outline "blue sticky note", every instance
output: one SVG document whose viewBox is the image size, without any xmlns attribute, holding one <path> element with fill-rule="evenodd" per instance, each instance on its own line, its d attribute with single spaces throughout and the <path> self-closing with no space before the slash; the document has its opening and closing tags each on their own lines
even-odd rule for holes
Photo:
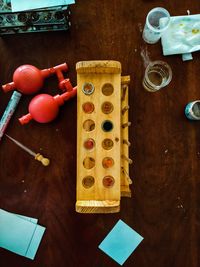
<svg viewBox="0 0 200 267">
<path fill-rule="evenodd" d="M 13 12 L 17 12 L 29 10 L 44 8 L 60 6 L 72 4 L 76 3 L 75 2 L 75 0 L 36 0 L 32 1 L 24 0 L 11 0 L 11 4 L 12 10 Z"/>
<path fill-rule="evenodd" d="M 43 235 L 45 230 L 45 228 L 39 225 L 38 224 L 36 228 L 33 236 L 25 255 L 27 258 L 34 259 L 35 256 L 37 251 Z"/>
<path fill-rule="evenodd" d="M 192 60 L 193 58 L 192 53 L 185 53 L 183 54 L 182 55 L 182 60 L 185 61 Z"/>
<path fill-rule="evenodd" d="M 45 228 L 35 223 L 35 219 L 33 217 L 34 223 L 18 215 L 10 213 L 1 209 L 0 210 L 0 247 L 11 251 L 15 253 L 29 258 L 34 259 L 36 253 L 41 240 L 45 230 Z"/>
<path fill-rule="evenodd" d="M 143 239 L 143 237 L 141 236 L 135 231 L 125 223 L 121 220 L 119 220 L 112 230 L 110 232 L 101 243 L 99 246 L 99 248 L 118 263 L 122 265 L 132 253 L 140 243 Z"/>
<path fill-rule="evenodd" d="M 38 223 L 38 219 L 30 217 L 29 217 L 22 215 L 14 213 L 10 213 L 13 214 L 23 219 L 31 222 L 37 224 Z"/>
</svg>

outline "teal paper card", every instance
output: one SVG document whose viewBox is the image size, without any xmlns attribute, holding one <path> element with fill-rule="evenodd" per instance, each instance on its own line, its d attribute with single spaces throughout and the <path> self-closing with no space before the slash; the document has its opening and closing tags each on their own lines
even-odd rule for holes
<svg viewBox="0 0 200 267">
<path fill-rule="evenodd" d="M 0 210 L 0 247 L 6 249 L 15 253 L 29 258 L 34 259 L 36 253 L 40 242 L 44 233 L 45 228 L 35 223 L 35 219 L 33 218 L 24 218 L 18 215 L 10 213 L 1 209 Z M 33 219 L 34 223 L 28 220 Z"/>
<path fill-rule="evenodd" d="M 32 239 L 26 252 L 26 257 L 27 257 L 33 260 L 37 251 L 43 235 L 45 230 L 45 227 L 44 227 L 37 225 L 35 232 Z"/>
<path fill-rule="evenodd" d="M 31 1 L 25 0 L 11 0 L 11 4 L 12 10 L 13 12 L 17 12 L 29 10 L 38 9 L 42 8 L 53 7 L 65 5 L 74 4 L 75 2 L 75 0 L 35 0 Z"/>
<path fill-rule="evenodd" d="M 135 231 L 125 223 L 121 220 L 119 220 L 112 230 L 110 232 L 101 243 L 99 246 L 99 248 L 118 263 L 123 266 L 123 264 L 136 248 L 140 243 L 143 239 L 143 237 L 141 236 Z"/>
<path fill-rule="evenodd" d="M 37 224 L 38 223 L 38 219 L 34 218 L 21 215 L 13 213 L 10 213 L 17 216 L 23 219 L 31 222 Z"/>
</svg>

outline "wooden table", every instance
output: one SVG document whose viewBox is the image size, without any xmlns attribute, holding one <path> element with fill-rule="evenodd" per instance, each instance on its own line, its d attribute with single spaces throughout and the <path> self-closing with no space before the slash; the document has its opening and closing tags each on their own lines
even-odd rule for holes
<svg viewBox="0 0 200 267">
<path fill-rule="evenodd" d="M 129 267 L 200 267 L 200 181 L 200 131 L 199 122 L 188 121 L 184 115 L 184 107 L 190 101 L 200 98 L 199 52 L 194 54 L 194 60 L 184 63 L 180 56 L 163 57 L 161 44 L 148 45 L 140 38 L 146 15 L 151 8 L 162 5 L 173 15 L 187 14 L 187 9 L 193 14 L 200 12 L 200 1 L 176 1 L 118 0 L 114 1 L 98 0 L 77 1 L 76 5 L 71 7 L 71 28 L 69 32 L 29 34 L 8 36 L 0 39 L 0 78 L 1 84 L 11 81 L 14 70 L 22 64 L 32 64 L 41 69 L 67 62 L 70 69 L 67 75 L 76 86 L 76 76 L 75 63 L 82 60 L 113 59 L 122 62 L 123 75 L 131 75 L 130 94 L 130 119 L 132 123 L 130 130 L 130 155 L 134 162 L 129 172 L 133 179 L 132 198 L 123 198 L 121 202 L 121 212 L 116 214 L 96 215 L 79 214 L 75 212 L 76 190 L 76 99 L 71 100 L 62 107 L 56 120 L 48 124 L 40 124 L 33 121 L 24 126 L 20 125 L 17 118 L 27 113 L 28 104 L 33 96 L 23 96 L 6 132 L 35 151 L 41 151 L 51 159 L 51 165 L 45 168 L 5 137 L 1 140 L 0 149 L 0 208 L 13 212 L 39 218 L 39 223 L 47 228 L 34 262 L 0 248 L 0 267 L 57 267 L 87 267 L 120 266 L 98 249 L 98 245 L 120 218 L 143 236 L 144 240 L 123 266 Z M 144 90 L 141 83 L 144 72 L 144 63 L 141 53 L 148 55 L 151 60 L 163 60 L 169 63 L 173 72 L 173 79 L 169 86 L 155 93 L 150 93 Z M 59 93 L 55 76 L 46 80 L 42 92 L 54 95 Z M 0 91 L 0 115 L 2 115 L 12 93 L 6 94 Z"/>
</svg>

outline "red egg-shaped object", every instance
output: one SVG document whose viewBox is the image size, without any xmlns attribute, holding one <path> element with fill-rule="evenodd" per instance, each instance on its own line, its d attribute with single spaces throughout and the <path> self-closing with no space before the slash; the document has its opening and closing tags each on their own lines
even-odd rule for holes
<svg viewBox="0 0 200 267">
<path fill-rule="evenodd" d="M 15 86 L 21 93 L 26 94 L 31 94 L 35 93 L 43 86 L 43 82 L 44 78 L 42 74 L 41 70 L 31 65 L 22 65 L 16 69 L 13 75 L 13 81 L 15 85 Z"/>
<path fill-rule="evenodd" d="M 51 96 L 47 94 L 42 94 L 35 96 L 31 101 L 29 105 L 29 112 L 34 120 L 35 120 L 40 123 L 46 123 L 51 121 L 55 119 L 59 111 L 59 106 L 55 99 Z"/>
</svg>

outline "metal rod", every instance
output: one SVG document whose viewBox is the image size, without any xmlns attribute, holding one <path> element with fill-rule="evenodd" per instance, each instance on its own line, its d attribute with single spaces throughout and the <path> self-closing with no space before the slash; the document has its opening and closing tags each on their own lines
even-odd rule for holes
<svg viewBox="0 0 200 267">
<path fill-rule="evenodd" d="M 28 153 L 29 154 L 35 158 L 33 159 L 40 161 L 44 166 L 48 166 L 50 164 L 50 160 L 47 158 L 43 157 L 40 153 L 36 153 L 30 149 L 28 148 L 18 141 L 10 136 L 6 134 L 5 134 L 7 138 L 8 138 L 12 141 L 18 146 Z"/>
</svg>

